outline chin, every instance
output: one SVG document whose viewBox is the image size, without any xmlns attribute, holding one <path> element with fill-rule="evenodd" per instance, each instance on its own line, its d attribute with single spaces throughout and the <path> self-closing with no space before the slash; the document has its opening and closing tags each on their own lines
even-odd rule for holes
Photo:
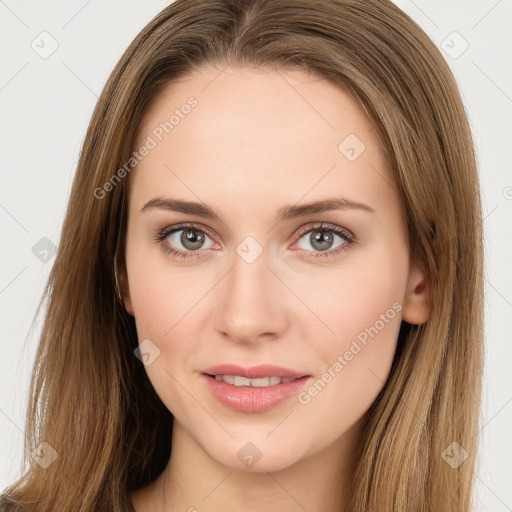
<svg viewBox="0 0 512 512">
<path fill-rule="evenodd" d="M 244 440 L 230 440 L 229 446 L 225 446 L 220 449 L 209 450 L 209 455 L 218 462 L 231 470 L 252 473 L 258 473 L 275 472 L 286 469 L 298 462 L 300 455 L 297 453 L 296 444 L 294 449 L 290 443 L 290 449 L 294 453 L 289 453 L 285 446 L 281 443 L 277 445 L 257 436 L 253 437 L 254 441 L 249 441 L 250 436 L 244 436 Z"/>
</svg>

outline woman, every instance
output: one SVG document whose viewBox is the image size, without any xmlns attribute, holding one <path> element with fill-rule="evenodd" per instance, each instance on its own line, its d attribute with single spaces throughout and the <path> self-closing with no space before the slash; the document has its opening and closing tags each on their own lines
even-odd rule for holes
<svg viewBox="0 0 512 512">
<path fill-rule="evenodd" d="M 176 0 L 147 25 L 130 45 L 111 75 L 94 112 L 81 154 L 56 259 L 45 292 L 49 304 L 35 364 L 27 422 L 26 475 L 4 492 L 4 509 L 48 511 L 244 510 L 429 511 L 470 511 L 476 452 L 482 364 L 482 224 L 477 172 L 470 129 L 454 78 L 434 44 L 415 23 L 391 3 L 383 1 L 281 0 Z"/>
</svg>

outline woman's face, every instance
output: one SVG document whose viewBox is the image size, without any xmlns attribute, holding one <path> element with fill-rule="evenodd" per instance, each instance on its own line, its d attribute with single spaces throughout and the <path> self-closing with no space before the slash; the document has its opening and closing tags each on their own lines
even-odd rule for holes
<svg viewBox="0 0 512 512">
<path fill-rule="evenodd" d="M 402 318 L 415 325 L 427 320 L 425 274 L 409 260 L 404 214 L 375 131 L 361 106 L 339 87 L 298 71 L 268 71 L 230 67 L 223 71 L 207 67 L 168 87 L 151 106 L 140 125 L 136 146 L 140 160 L 129 176 L 129 212 L 127 232 L 126 271 L 122 273 L 126 309 L 135 319 L 147 374 L 159 397 L 175 417 L 175 428 L 193 444 L 224 466 L 274 472 L 327 449 L 333 453 L 357 426 L 383 386 L 391 367 Z M 288 370 L 262 367 L 260 374 L 253 367 L 271 364 Z M 228 363 L 242 368 L 213 368 Z M 268 377 L 295 378 L 291 383 Z"/>
</svg>

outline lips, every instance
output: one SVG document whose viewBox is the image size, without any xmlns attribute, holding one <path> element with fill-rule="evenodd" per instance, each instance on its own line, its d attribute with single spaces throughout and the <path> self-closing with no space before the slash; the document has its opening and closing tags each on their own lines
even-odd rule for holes
<svg viewBox="0 0 512 512">
<path fill-rule="evenodd" d="M 298 371 L 273 365 L 263 365 L 246 368 L 233 364 L 225 364 L 208 368 L 203 372 L 202 379 L 212 396 L 225 406 L 240 412 L 249 413 L 263 412 L 273 408 L 285 402 L 298 394 L 311 379 L 311 375 Z M 256 382 L 268 378 L 270 385 L 254 386 Z M 226 376 L 234 377 L 234 382 L 230 384 L 231 378 Z M 246 383 L 250 380 L 250 386 Z"/>
</svg>

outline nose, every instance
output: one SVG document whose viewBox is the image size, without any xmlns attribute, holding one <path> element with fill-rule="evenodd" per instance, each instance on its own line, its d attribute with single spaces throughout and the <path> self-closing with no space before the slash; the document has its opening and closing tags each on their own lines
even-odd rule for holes
<svg viewBox="0 0 512 512">
<path fill-rule="evenodd" d="M 264 251 L 256 260 L 250 264 L 236 254 L 231 269 L 218 285 L 215 300 L 215 330 L 225 337 L 240 343 L 248 343 L 276 339 L 282 336 L 288 324 L 288 317 L 286 307 L 286 288 L 276 276 L 276 273 L 269 268 L 269 262 Z"/>
</svg>

